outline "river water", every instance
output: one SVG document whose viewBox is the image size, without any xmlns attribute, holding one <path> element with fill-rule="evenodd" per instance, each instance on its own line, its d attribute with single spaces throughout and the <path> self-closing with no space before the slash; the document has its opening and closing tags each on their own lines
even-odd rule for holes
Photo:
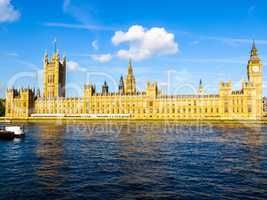
<svg viewBox="0 0 267 200">
<path fill-rule="evenodd" d="M 80 123 L 42 122 L 43 123 L 25 123 L 26 138 L 12 141 L 0 141 L 0 199 L 42 199 L 46 200 L 55 199 L 267 199 L 267 125 L 227 124 L 192 123 L 148 122 L 96 122 Z"/>
</svg>

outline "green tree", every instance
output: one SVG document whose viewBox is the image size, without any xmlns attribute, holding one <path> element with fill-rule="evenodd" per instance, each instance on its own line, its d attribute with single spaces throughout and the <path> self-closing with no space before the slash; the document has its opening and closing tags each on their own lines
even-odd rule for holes
<svg viewBox="0 0 267 200">
<path fill-rule="evenodd" d="M 4 116 L 5 114 L 5 100 L 4 99 L 0 99 L 0 116 Z"/>
</svg>

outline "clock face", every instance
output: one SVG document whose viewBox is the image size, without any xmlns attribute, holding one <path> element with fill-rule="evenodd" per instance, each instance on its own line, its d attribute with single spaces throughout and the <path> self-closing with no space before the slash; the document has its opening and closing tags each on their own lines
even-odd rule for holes
<svg viewBox="0 0 267 200">
<path fill-rule="evenodd" d="M 253 66 L 253 69 L 252 67 L 253 72 L 259 72 L 259 66 Z"/>
</svg>

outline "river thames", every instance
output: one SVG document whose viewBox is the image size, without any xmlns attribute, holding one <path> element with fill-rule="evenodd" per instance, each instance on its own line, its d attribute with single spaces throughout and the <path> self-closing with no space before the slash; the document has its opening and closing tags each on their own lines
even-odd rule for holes
<svg viewBox="0 0 267 200">
<path fill-rule="evenodd" d="M 267 125 L 225 124 L 224 125 L 188 123 L 187 124 L 164 122 L 101 122 L 79 123 L 43 122 L 41 123 L 25 123 L 26 138 L 12 141 L 0 141 L 0 199 L 103 199 L 253 199 L 267 199 Z"/>
</svg>

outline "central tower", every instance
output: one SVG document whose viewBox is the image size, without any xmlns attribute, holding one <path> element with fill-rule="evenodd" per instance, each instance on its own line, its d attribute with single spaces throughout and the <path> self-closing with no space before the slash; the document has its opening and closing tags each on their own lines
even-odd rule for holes
<svg viewBox="0 0 267 200">
<path fill-rule="evenodd" d="M 60 57 L 57 49 L 55 52 L 50 61 L 49 60 L 48 55 L 49 54 L 45 53 L 44 60 L 44 76 L 43 87 L 44 91 L 43 92 L 43 96 L 46 98 L 52 98 L 65 97 L 65 92 L 66 72 L 66 58 L 64 55 L 63 60 L 60 60 Z"/>
<path fill-rule="evenodd" d="M 136 85 L 135 78 L 133 74 L 133 71 L 131 59 L 129 61 L 128 68 L 128 72 L 124 82 L 125 86 L 124 85 L 125 93 L 126 94 L 135 94 L 136 92 Z"/>
</svg>

